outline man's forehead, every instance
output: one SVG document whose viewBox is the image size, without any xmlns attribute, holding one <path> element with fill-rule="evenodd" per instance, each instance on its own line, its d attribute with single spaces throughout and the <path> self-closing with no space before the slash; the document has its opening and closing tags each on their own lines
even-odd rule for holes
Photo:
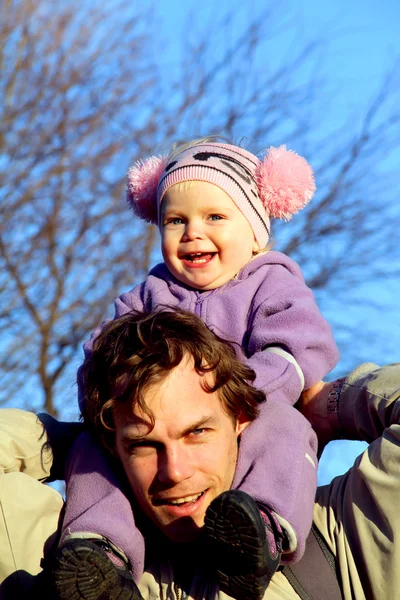
<svg viewBox="0 0 400 600">
<path fill-rule="evenodd" d="M 210 419 L 221 412 L 225 412 L 217 392 L 209 392 L 202 390 L 200 394 L 197 389 L 193 389 L 186 395 L 180 394 L 180 397 L 171 398 L 171 393 L 165 394 L 160 389 L 156 399 L 153 394 L 148 398 L 144 397 L 145 408 L 129 402 L 118 405 L 115 410 L 115 415 L 121 425 L 132 427 L 143 427 L 158 421 L 166 421 L 175 420 L 180 421 L 189 420 Z"/>
<path fill-rule="evenodd" d="M 150 426 L 152 422 L 151 418 L 143 412 L 135 412 L 134 408 L 130 405 L 126 404 L 116 408 L 115 413 L 115 423 L 117 428 L 125 428 L 134 429 L 146 427 Z"/>
<path fill-rule="evenodd" d="M 141 435 L 147 435 L 145 431 L 165 425 L 179 432 L 202 422 L 209 422 L 217 420 L 224 411 L 219 396 L 218 392 L 210 392 L 205 385 L 214 383 L 210 373 L 200 374 L 196 372 L 192 363 L 183 362 L 170 372 L 168 377 L 158 383 L 154 384 L 143 390 L 142 397 L 143 403 L 141 407 L 138 403 L 125 403 L 117 407 L 115 413 L 115 422 L 118 429 L 141 432 Z"/>
<path fill-rule="evenodd" d="M 220 417 L 216 411 L 210 412 L 204 410 L 195 415 L 191 412 L 187 414 L 183 413 L 176 417 L 170 415 L 164 418 L 156 415 L 154 419 L 154 423 L 147 417 L 142 418 L 136 415 L 132 414 L 131 418 L 123 419 L 116 422 L 117 435 L 127 439 L 142 438 L 161 438 L 166 437 L 178 439 L 199 428 L 218 428 L 220 425 Z"/>
<path fill-rule="evenodd" d="M 210 388 L 215 384 L 215 376 L 213 371 L 199 371 L 195 368 L 193 356 L 189 355 L 185 355 L 180 363 L 175 367 L 164 374 L 156 381 L 151 381 L 144 384 L 140 394 L 143 400 L 144 404 L 148 407 L 160 398 L 171 396 L 170 392 L 172 387 L 173 392 L 180 393 L 186 393 L 190 392 L 190 395 L 197 394 L 201 396 L 205 394 L 210 394 Z M 119 379 L 117 384 L 123 392 L 129 392 L 128 386 L 129 378 L 122 376 Z M 141 415 L 140 409 L 135 409 L 136 414 Z M 133 398 L 135 395 L 135 390 L 131 389 Z"/>
</svg>

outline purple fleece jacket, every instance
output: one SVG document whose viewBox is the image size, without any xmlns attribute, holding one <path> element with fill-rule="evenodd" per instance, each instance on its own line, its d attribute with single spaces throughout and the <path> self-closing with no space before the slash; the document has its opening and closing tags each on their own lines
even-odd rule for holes
<svg viewBox="0 0 400 600">
<path fill-rule="evenodd" d="M 326 375 L 337 363 L 339 355 L 329 324 L 322 316 L 315 302 L 312 291 L 306 286 L 301 270 L 295 262 L 280 252 L 270 251 L 252 260 L 241 270 L 236 279 L 212 291 L 200 292 L 185 286 L 173 277 L 163 262 L 152 269 L 144 282 L 118 298 L 115 303 L 115 318 L 133 310 L 150 312 L 166 306 L 176 307 L 196 313 L 214 333 L 234 344 L 240 358 L 253 368 L 257 375 L 255 386 L 262 389 L 270 397 L 277 390 L 281 399 L 293 405 L 298 399 L 303 389 L 307 389 Z M 101 330 L 101 326 L 93 332 L 91 339 L 84 345 L 85 353 L 90 353 L 93 341 Z"/>
<path fill-rule="evenodd" d="M 300 269 L 292 260 L 280 253 L 271 251 L 254 259 L 243 268 L 236 279 L 212 291 L 200 292 L 184 286 L 172 276 L 164 264 L 157 265 L 150 273 L 145 282 L 119 297 L 115 304 L 115 319 L 130 310 L 151 311 L 167 306 L 185 309 L 196 314 L 219 336 L 234 343 L 239 357 L 250 365 L 257 374 L 255 385 L 266 391 L 267 401 L 260 405 L 260 415 L 241 434 L 238 460 L 232 487 L 243 490 L 278 516 L 290 539 L 289 552 L 281 557 L 284 562 L 297 561 L 304 552 L 305 542 L 311 526 L 317 478 L 316 436 L 307 420 L 293 406 L 301 392 L 325 376 L 335 365 L 339 356 L 329 325 L 320 314 L 310 289 L 306 286 Z M 136 527 L 129 501 L 118 484 L 115 474 L 93 439 L 83 434 L 72 451 L 67 472 L 67 498 L 63 535 L 85 531 L 99 533 L 124 550 L 131 562 L 134 579 L 139 582 L 144 566 L 144 540 Z M 90 354 L 93 342 L 101 330 L 99 326 L 84 347 L 86 355 Z M 84 395 L 78 373 L 79 398 L 82 405 Z"/>
</svg>

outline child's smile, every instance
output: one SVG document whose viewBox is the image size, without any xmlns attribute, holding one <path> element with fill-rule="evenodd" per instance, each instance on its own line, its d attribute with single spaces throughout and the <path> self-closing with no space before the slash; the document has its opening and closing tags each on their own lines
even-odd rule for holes
<svg viewBox="0 0 400 600">
<path fill-rule="evenodd" d="M 166 192 L 162 202 L 161 228 L 163 257 L 170 272 L 182 283 L 199 290 L 211 290 L 222 286 L 234 277 L 247 263 L 259 248 L 250 224 L 228 194 L 215 185 L 207 182 L 195 181 L 176 185 Z"/>
<path fill-rule="evenodd" d="M 213 259 L 216 254 L 215 252 L 210 253 L 202 252 L 186 254 L 181 257 L 183 261 L 193 267 L 205 265 L 209 263 Z"/>
</svg>

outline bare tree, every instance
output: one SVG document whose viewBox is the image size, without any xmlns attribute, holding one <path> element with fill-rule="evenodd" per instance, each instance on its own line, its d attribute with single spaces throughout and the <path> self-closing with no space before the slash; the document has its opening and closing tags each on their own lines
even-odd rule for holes
<svg viewBox="0 0 400 600">
<path fill-rule="evenodd" d="M 143 12 L 132 15 L 132 3 L 117 0 L 104 9 L 78 8 L 76 3 L 64 3 L 55 8 L 48 1 L 3 0 L 0 28 L 0 197 L 2 217 L 0 227 L 0 322 L 3 330 L 0 357 L 1 401 L 30 408 L 42 408 L 54 414 L 73 404 L 74 390 L 66 392 L 80 358 L 79 345 L 110 310 L 111 299 L 144 278 L 156 255 L 156 231 L 135 220 L 124 203 L 124 175 L 130 163 L 178 140 L 202 134 L 221 133 L 235 140 L 246 134 L 254 151 L 283 141 L 302 153 L 314 164 L 320 189 L 315 201 L 289 225 L 276 228 L 277 245 L 301 263 L 311 285 L 320 292 L 320 300 L 344 286 L 355 287 L 364 277 L 390 272 L 389 258 L 393 249 L 399 214 L 393 207 L 388 174 L 383 172 L 382 149 L 387 155 L 398 142 L 399 109 L 395 103 L 396 81 L 385 82 L 357 125 L 353 123 L 326 139 L 315 126 L 322 84 L 308 67 L 317 55 L 318 44 L 299 45 L 289 59 L 277 63 L 261 54 L 269 27 L 279 36 L 273 13 L 249 23 L 226 45 L 208 30 L 192 32 L 181 62 L 170 65 L 162 57 L 163 41 L 151 35 L 151 16 Z M 230 30 L 232 20 L 229 16 L 218 31 Z M 378 202 L 380 228 L 375 227 Z"/>
<path fill-rule="evenodd" d="M 26 402 L 26 384 L 34 374 L 33 384 L 42 389 L 44 409 L 54 413 L 56 409 L 54 398 L 55 386 L 88 330 L 98 324 L 113 296 L 112 289 L 120 288 L 147 273 L 155 233 L 131 219 L 123 203 L 123 174 L 131 156 L 148 150 L 151 133 L 151 116 L 144 114 L 146 103 L 153 101 L 157 71 L 145 54 L 143 31 L 145 15 L 129 18 L 115 30 L 104 27 L 111 15 L 103 11 L 77 12 L 72 4 L 57 12 L 48 4 L 25 1 L 7 1 L 0 28 L 2 77 L 1 82 L 1 159 L 0 170 L 2 217 L 0 235 L 1 276 L 0 280 L 1 300 L 0 321 L 3 327 L 2 362 L 2 389 L 6 398 L 11 394 Z M 135 127 L 127 127 L 130 118 L 135 118 Z"/>
</svg>

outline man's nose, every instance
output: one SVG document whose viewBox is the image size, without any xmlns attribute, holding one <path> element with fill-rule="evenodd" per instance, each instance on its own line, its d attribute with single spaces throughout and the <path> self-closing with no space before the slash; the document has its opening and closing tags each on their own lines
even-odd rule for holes
<svg viewBox="0 0 400 600">
<path fill-rule="evenodd" d="M 176 484 L 189 478 L 193 475 L 193 464 L 188 452 L 184 448 L 176 447 L 166 449 L 159 455 L 158 462 L 158 478 L 161 483 L 171 483 Z"/>
</svg>

